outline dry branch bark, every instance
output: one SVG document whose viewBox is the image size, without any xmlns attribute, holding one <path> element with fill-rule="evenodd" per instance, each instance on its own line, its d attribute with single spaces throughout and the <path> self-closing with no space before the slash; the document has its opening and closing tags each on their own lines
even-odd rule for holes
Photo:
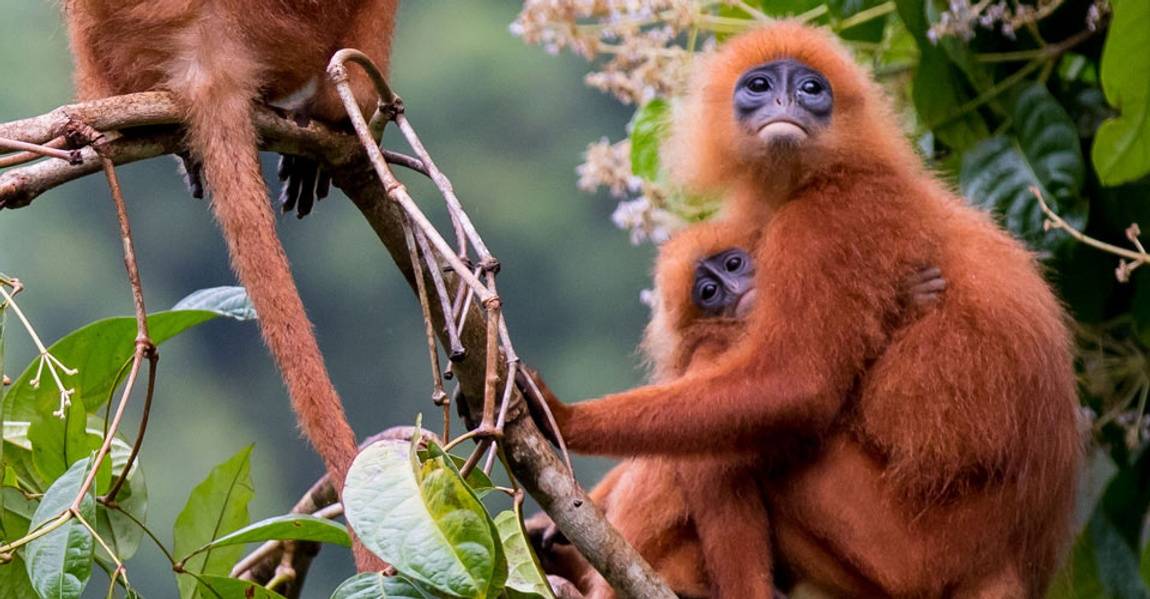
<svg viewBox="0 0 1150 599">
<path fill-rule="evenodd" d="M 674 594 L 629 544 L 613 529 L 568 472 L 565 465 L 533 423 L 519 391 L 515 389 L 504 432 L 503 445 L 514 476 L 537 501 L 569 539 L 618 591 L 621 597 L 650 598 L 675 598 Z M 44 115 L 0 124 L 0 137 L 41 144 L 62 136 L 70 120 L 77 119 L 109 136 L 102 153 L 118 165 L 178 151 L 181 147 L 180 110 L 168 93 L 147 92 L 62 107 Z M 402 226 L 402 216 L 385 193 L 355 138 L 315 124 L 302 127 L 267 110 L 257 110 L 254 118 L 264 150 L 306 155 L 322 161 L 331 169 L 333 180 L 359 209 L 414 290 L 415 281 Z M 49 189 L 96 171 L 100 166 L 92 149 L 84 148 L 78 167 L 54 158 L 0 172 L 0 209 L 25 207 Z M 485 324 L 479 305 L 473 304 L 459 335 L 468 354 L 453 367 L 473 414 L 481 413 L 485 379 Z M 431 302 L 431 315 L 441 342 L 447 346 L 443 315 L 437 302 Z M 390 154 L 389 161 L 407 162 L 408 167 L 421 166 L 407 158 Z M 453 291 L 457 282 L 450 272 L 446 282 Z"/>
</svg>

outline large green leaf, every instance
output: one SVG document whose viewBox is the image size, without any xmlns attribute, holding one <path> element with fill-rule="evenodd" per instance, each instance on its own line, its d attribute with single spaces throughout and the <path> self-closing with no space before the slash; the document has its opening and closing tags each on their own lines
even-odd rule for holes
<svg viewBox="0 0 1150 599">
<path fill-rule="evenodd" d="M 25 564 L 19 556 L 15 556 L 11 562 L 0 564 L 0 599 L 31 599 L 37 596 L 28 577 Z"/>
<path fill-rule="evenodd" d="M 660 150 L 663 142 L 667 137 L 670 125 L 670 106 L 665 100 L 655 99 L 645 104 L 636 111 L 629 125 L 631 145 L 631 166 L 632 174 L 652 182 L 658 180 L 660 168 Z"/>
<path fill-rule="evenodd" d="M 130 317 L 119 317 L 97 321 L 72 332 L 52 345 L 48 351 L 67 366 L 78 370 L 76 375 L 61 377 L 65 387 L 76 389 L 73 397 L 81 399 L 89 412 L 93 412 L 105 403 L 122 375 L 122 370 L 135 352 L 136 320 Z M 37 372 L 37 363 L 33 362 L 13 384 L 7 396 L 6 418 L 31 421 L 42 415 L 49 417 L 59 404 L 59 392 L 50 377 L 44 372 L 38 388 L 30 384 Z M 148 318 L 149 332 L 153 342 L 159 344 L 187 329 L 220 316 L 217 312 L 199 310 L 155 313 Z"/>
<path fill-rule="evenodd" d="M 1041 84 L 1032 84 L 1022 89 L 1012 104 L 1015 136 L 999 135 L 983 141 L 964 155 L 960 175 L 961 192 L 973 203 L 992 211 L 1003 219 L 1006 227 L 1036 246 L 1049 247 L 1062 241 L 1065 237 L 1046 235 L 1043 225 L 1046 219 L 1029 187 L 1036 187 L 1061 216 L 1076 226 L 1081 226 L 1085 216 L 1086 206 L 1079 196 L 1085 174 L 1085 168 L 1074 124 L 1059 104 Z"/>
<path fill-rule="evenodd" d="M 197 589 L 202 597 L 224 599 L 283 599 L 283 596 L 254 582 L 220 576 L 206 575 L 200 578 Z"/>
<path fill-rule="evenodd" d="M 32 449 L 32 460 L 40 481 L 46 482 L 55 480 L 73 464 L 80 459 L 90 456 L 93 449 L 98 448 L 101 436 L 95 435 L 95 448 L 87 432 L 87 414 L 82 398 L 74 397 L 61 418 L 55 415 L 33 419 L 27 432 Z"/>
<path fill-rule="evenodd" d="M 882 40 L 887 20 L 886 16 L 870 19 L 848 28 L 838 30 L 838 35 L 843 38 L 849 40 L 870 42 L 874 43 Z M 884 0 L 828 0 L 827 5 L 832 18 L 832 23 L 837 28 L 844 20 L 854 16 L 863 11 L 873 9 L 878 6 L 884 4 Z"/>
<path fill-rule="evenodd" d="M 506 564 L 495 528 L 479 500 L 447 460 L 435 456 L 420 464 L 410 442 L 384 440 L 372 444 L 359 454 L 349 472 L 344 493 L 344 506 L 348 521 L 364 545 L 392 565 L 404 576 L 452 597 L 484 598 L 497 596 L 506 578 Z"/>
<path fill-rule="evenodd" d="M 266 519 L 252 524 L 218 538 L 196 551 L 198 553 L 216 547 L 274 540 L 286 540 L 309 541 L 347 546 L 352 544 L 346 529 L 343 525 L 330 520 L 306 514 L 287 514 Z"/>
<path fill-rule="evenodd" d="M 968 90 L 964 76 L 951 62 L 944 50 L 930 41 L 926 35 L 929 27 L 924 0 L 896 0 L 898 13 L 906 28 L 913 36 L 920 52 L 920 59 L 914 75 L 912 94 L 915 108 L 920 120 L 925 126 L 933 128 L 934 135 L 947 146 L 960 151 L 970 147 L 987 136 L 989 131 L 983 118 L 975 110 L 959 115 L 960 108 L 974 97 Z"/>
<path fill-rule="evenodd" d="M 248 505 L 254 493 L 250 476 L 250 455 L 252 449 L 250 445 L 214 468 L 208 476 L 192 490 L 185 506 L 176 519 L 174 530 L 173 554 L 182 559 L 208 543 L 247 524 L 249 520 Z M 236 545 L 209 549 L 186 559 L 184 566 L 186 570 L 207 575 L 225 575 L 242 555 L 244 547 Z M 192 576 L 180 576 L 179 583 L 180 598 L 187 599 L 205 596 Z"/>
<path fill-rule="evenodd" d="M 1099 509 L 1091 519 L 1086 529 L 1075 543 L 1071 558 L 1056 579 L 1048 597 L 1055 599 L 1107 598 L 1111 599 L 1147 599 L 1150 595 L 1139 574 L 1139 556 L 1124 542 L 1120 533 Z"/>
<path fill-rule="evenodd" d="M 79 598 L 91 575 L 94 556 L 94 540 L 87 528 L 73 517 L 61 526 L 29 543 L 26 548 L 26 570 L 34 588 L 42 599 L 74 599 Z M 78 493 L 89 468 L 90 460 L 86 458 L 77 462 L 49 488 L 43 497 L 30 523 L 30 530 L 34 531 L 67 511 Z M 89 522 L 93 521 L 95 514 L 95 501 L 90 490 L 83 497 L 79 505 L 79 513 Z"/>
<path fill-rule="evenodd" d="M 508 578 L 505 589 L 506 595 L 511 599 L 554 599 L 550 585 L 535 554 L 528 541 L 521 514 L 517 505 L 515 510 L 507 510 L 498 514 L 494 519 L 508 563 Z"/>
<path fill-rule="evenodd" d="M 436 595 L 419 587 L 414 583 L 400 576 L 389 577 L 377 572 L 366 572 L 345 580 L 334 592 L 330 599 L 436 599 Z"/>
<path fill-rule="evenodd" d="M 1092 153 L 1092 160 L 1101 182 L 1106 185 L 1115 185 L 1136 180 L 1150 172 L 1150 3 L 1143 0 L 1126 0 L 1113 3 L 1113 15 L 1102 55 L 1101 68 L 1102 87 L 1109 103 L 1118 110 L 1119 115 L 1104 122 L 1096 132 Z"/>
</svg>

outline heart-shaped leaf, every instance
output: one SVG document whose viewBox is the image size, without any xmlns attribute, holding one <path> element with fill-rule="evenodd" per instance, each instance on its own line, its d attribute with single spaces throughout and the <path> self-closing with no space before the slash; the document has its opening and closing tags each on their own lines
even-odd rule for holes
<svg viewBox="0 0 1150 599">
<path fill-rule="evenodd" d="M 383 440 L 366 447 L 355 460 L 348 474 L 343 499 L 348 522 L 366 547 L 391 564 L 405 577 L 453 597 L 485 598 L 498 596 L 506 577 L 506 564 L 495 528 L 479 500 L 447 460 L 435 456 L 420 464 L 411 442 Z"/>
<path fill-rule="evenodd" d="M 1108 103 L 1119 111 L 1118 116 L 1106 120 L 1097 130 L 1091 153 L 1093 163 L 1102 183 L 1111 186 L 1136 180 L 1150 173 L 1150 70 L 1150 2 L 1134 0 L 1113 3 L 1113 14 L 1102 55 L 1101 66 L 1102 87 Z"/>
<path fill-rule="evenodd" d="M 1059 104 L 1041 84 L 1032 84 L 1021 91 L 1013 103 L 1014 136 L 999 135 L 983 141 L 964 155 L 960 177 L 962 192 L 973 203 L 991 211 L 1002 218 L 1006 227 L 1033 245 L 1048 248 L 1064 240 L 1065 236 L 1050 236 L 1045 234 L 1043 225 L 1046 219 L 1030 188 L 1037 187 L 1044 197 L 1061 216 L 1073 225 L 1082 227 L 1087 207 L 1078 194 L 1084 182 L 1085 168 L 1074 124 Z"/>
<path fill-rule="evenodd" d="M 504 593 L 511 599 L 554 599 L 553 593 L 540 564 L 528 541 L 521 514 L 517 505 L 515 510 L 507 510 L 500 513 L 493 519 L 499 532 L 508 564 L 508 578 Z"/>
<path fill-rule="evenodd" d="M 173 535 L 174 539 L 173 554 L 177 556 L 189 556 L 182 559 L 186 570 L 206 575 L 226 575 L 243 553 L 243 546 L 216 547 L 191 555 L 199 548 L 224 535 L 240 528 L 249 522 L 248 504 L 254 493 L 250 476 L 250 454 L 253 449 L 249 446 L 214 468 L 205 480 L 198 484 L 190 493 L 187 503 L 176 519 Z M 179 578 L 180 598 L 185 599 L 210 596 L 203 593 L 193 577 L 184 575 Z"/>
<path fill-rule="evenodd" d="M 73 517 L 54 530 L 30 542 L 25 550 L 26 570 L 34 588 L 41 599 L 79 599 L 91 575 L 94 556 L 94 540 L 87 528 Z M 46 491 L 30 523 L 30 531 L 34 531 L 66 513 L 78 494 L 89 468 L 90 459 L 85 458 L 76 462 Z M 79 513 L 90 523 L 95 517 L 95 502 L 90 489 L 79 502 Z"/>
</svg>

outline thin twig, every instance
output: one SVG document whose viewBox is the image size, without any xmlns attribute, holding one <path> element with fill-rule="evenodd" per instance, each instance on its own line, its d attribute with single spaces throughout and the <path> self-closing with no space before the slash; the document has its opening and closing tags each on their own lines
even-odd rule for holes
<svg viewBox="0 0 1150 599">
<path fill-rule="evenodd" d="M 1130 273 L 1140 265 L 1150 263 L 1150 255 L 1146 252 L 1138 238 L 1139 230 L 1136 223 L 1127 229 L 1127 236 L 1134 244 L 1137 250 L 1132 250 L 1101 241 L 1087 235 L 1076 229 L 1068 223 L 1047 204 L 1039 188 L 1032 186 L 1028 189 L 1036 198 L 1047 219 L 1045 226 L 1046 230 L 1055 229 L 1063 230 L 1077 241 L 1105 252 L 1110 253 L 1129 260 L 1121 261 L 1116 273 L 1118 279 L 1123 282 L 1128 281 Z"/>
</svg>

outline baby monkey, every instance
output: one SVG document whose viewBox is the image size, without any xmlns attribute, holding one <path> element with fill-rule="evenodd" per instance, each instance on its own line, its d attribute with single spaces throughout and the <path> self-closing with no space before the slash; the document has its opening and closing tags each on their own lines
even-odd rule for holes
<svg viewBox="0 0 1150 599">
<path fill-rule="evenodd" d="M 699 479 L 731 477 L 731 469 L 746 467 L 747 457 L 732 453 L 711 457 L 677 457 L 647 456 L 630 458 L 610 470 L 589 495 L 609 520 L 681 597 L 706 597 L 712 595 L 712 564 L 722 560 L 743 561 L 727 554 L 747 551 L 750 546 L 770 541 L 761 494 L 714 487 L 715 481 Z M 673 379 L 720 358 L 745 333 L 745 318 L 756 300 L 755 265 L 749 253 L 741 247 L 730 247 L 730 234 L 709 223 L 675 235 L 661 250 L 660 271 L 656 273 L 656 303 L 644 344 L 656 382 Z M 547 573 L 569 579 L 586 597 L 598 599 L 614 597 L 613 589 L 567 541 L 544 512 L 528 520 L 528 531 Z M 903 291 L 904 320 L 916 318 L 940 300 L 947 284 L 938 267 L 926 267 L 908 276 Z M 754 483 L 754 473 L 749 472 L 744 480 Z M 738 538 L 752 539 L 747 543 L 736 543 Z"/>
</svg>

